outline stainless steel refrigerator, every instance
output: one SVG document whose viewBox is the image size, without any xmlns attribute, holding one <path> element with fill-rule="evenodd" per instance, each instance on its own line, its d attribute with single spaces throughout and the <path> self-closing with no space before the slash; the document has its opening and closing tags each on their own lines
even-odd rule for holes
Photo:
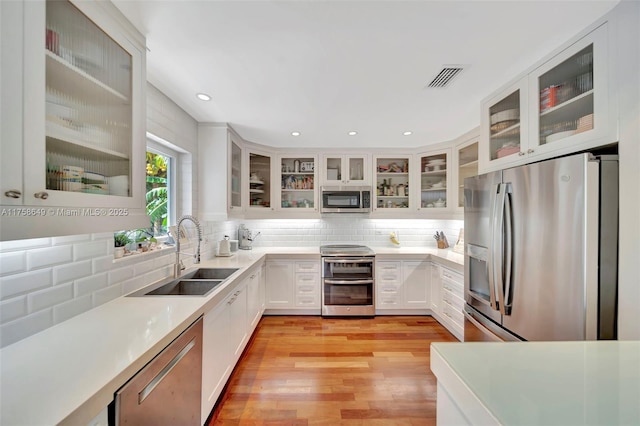
<svg viewBox="0 0 640 426">
<path fill-rule="evenodd" d="M 465 320 L 464 341 L 493 340 L 513 340 L 544 341 L 617 339 L 617 333 L 618 160 L 616 156 L 595 156 L 585 153 L 503 170 L 465 179 L 464 195 L 465 199 Z"/>
</svg>

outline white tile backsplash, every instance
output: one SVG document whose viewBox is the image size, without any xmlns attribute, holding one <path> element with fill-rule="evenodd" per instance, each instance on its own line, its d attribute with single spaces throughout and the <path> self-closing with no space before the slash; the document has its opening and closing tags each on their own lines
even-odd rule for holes
<svg viewBox="0 0 640 426">
<path fill-rule="evenodd" d="M 108 283 L 108 277 L 107 273 L 99 273 L 101 274 L 96 274 L 80 279 L 74 280 L 74 296 L 79 297 L 93 293 L 107 287 Z"/>
<path fill-rule="evenodd" d="M 27 268 L 30 270 L 62 264 L 70 262 L 73 260 L 73 253 L 72 246 L 68 245 L 64 246 L 59 246 L 34 249 L 27 251 Z"/>
<path fill-rule="evenodd" d="M 16 252 L 8 252 L 0 254 L 0 275 L 8 275 L 22 272 L 26 272 L 27 268 L 26 256 L 26 252 L 22 251 L 18 251 Z"/>
<path fill-rule="evenodd" d="M 0 300 L 5 300 L 12 297 L 33 292 L 43 288 L 52 286 L 52 273 L 51 269 L 44 269 L 23 273 L 0 277 Z"/>
<path fill-rule="evenodd" d="M 172 249 L 146 254 L 142 257 L 133 256 L 113 262 L 112 233 L 97 233 L 85 235 L 4 242 L 0 242 L 0 345 L 5 346 L 123 295 L 130 293 L 156 281 L 172 276 L 175 253 Z M 464 222 L 457 220 L 402 220 L 337 217 L 332 218 L 297 220 L 256 220 L 207 222 L 203 223 L 204 240 L 201 245 L 202 261 L 214 257 L 218 242 L 226 235 L 236 240 L 238 226 L 242 223 L 255 233 L 261 232 L 253 243 L 254 247 L 299 246 L 306 247 L 330 243 L 355 243 L 376 246 L 390 245 L 389 232 L 398 232 L 402 247 L 435 247 L 434 231 L 444 231 L 452 247 Z M 194 263 L 191 255 L 181 255 L 187 268 Z M 185 244 L 181 248 L 184 252 L 192 253 L 196 250 L 193 244 Z"/>
<path fill-rule="evenodd" d="M 84 261 L 69 263 L 65 265 L 58 266 L 53 268 L 53 280 L 54 284 L 58 284 L 74 280 L 75 279 L 85 277 L 91 275 L 92 271 L 92 264 L 90 260 L 84 260 Z"/>
<path fill-rule="evenodd" d="M 72 300 L 74 295 L 73 286 L 71 283 L 66 283 L 41 290 L 36 292 L 30 293 L 27 297 L 27 305 L 29 313 L 34 313 L 41 310 Z"/>
<path fill-rule="evenodd" d="M 73 317 L 89 310 L 93 307 L 92 302 L 92 295 L 86 295 L 66 302 L 53 307 L 53 321 L 55 325 L 65 320 Z"/>
</svg>

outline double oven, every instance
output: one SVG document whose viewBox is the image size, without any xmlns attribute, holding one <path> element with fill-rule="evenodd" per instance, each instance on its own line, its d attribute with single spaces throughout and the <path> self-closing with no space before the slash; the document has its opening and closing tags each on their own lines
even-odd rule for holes
<svg viewBox="0 0 640 426">
<path fill-rule="evenodd" d="M 375 311 L 375 284 L 374 275 L 375 254 L 369 247 L 357 245 L 326 245 L 319 247 L 322 260 L 322 316 L 375 316 Z"/>
</svg>

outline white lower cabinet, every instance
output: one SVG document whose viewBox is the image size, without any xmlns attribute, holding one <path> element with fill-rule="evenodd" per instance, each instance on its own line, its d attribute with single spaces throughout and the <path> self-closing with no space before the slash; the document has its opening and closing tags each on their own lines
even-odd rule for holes
<svg viewBox="0 0 640 426">
<path fill-rule="evenodd" d="M 462 311 L 464 307 L 464 280 L 463 275 L 440 265 L 434 264 L 432 266 L 431 308 L 432 313 L 440 323 L 444 326 L 457 338 L 462 341 L 463 340 L 464 318 Z"/>
<path fill-rule="evenodd" d="M 430 307 L 430 270 L 428 261 L 412 260 L 376 260 L 375 274 L 376 278 L 376 312 L 380 314 L 407 313 L 412 310 L 419 310 L 413 313 L 425 313 Z"/>
<path fill-rule="evenodd" d="M 288 314 L 302 314 L 319 315 L 321 306 L 320 279 L 320 260 L 297 261 L 275 259 L 266 261 L 265 304 L 265 313 Z"/>
<path fill-rule="evenodd" d="M 226 300 L 204 315 L 203 332 L 202 386 L 201 423 L 205 423 L 232 371 L 232 354 L 230 318 L 230 313 Z"/>
<path fill-rule="evenodd" d="M 249 270 L 249 275 L 233 288 L 230 294 L 218 305 L 204 314 L 203 335 L 201 422 L 205 423 L 252 334 L 262 315 L 264 307 L 264 283 L 262 279 L 264 262 Z"/>
</svg>

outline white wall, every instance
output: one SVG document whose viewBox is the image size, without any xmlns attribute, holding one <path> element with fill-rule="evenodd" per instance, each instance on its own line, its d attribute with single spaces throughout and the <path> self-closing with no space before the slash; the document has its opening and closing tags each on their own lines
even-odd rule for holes
<svg viewBox="0 0 640 426">
<path fill-rule="evenodd" d="M 613 53 L 614 69 L 619 86 L 618 90 L 620 119 L 619 124 L 620 190 L 619 282 L 619 340 L 640 340 L 640 40 L 640 2 L 632 0 L 624 0 L 614 11 L 619 21 L 615 28 L 619 42 L 617 51 Z"/>
</svg>

